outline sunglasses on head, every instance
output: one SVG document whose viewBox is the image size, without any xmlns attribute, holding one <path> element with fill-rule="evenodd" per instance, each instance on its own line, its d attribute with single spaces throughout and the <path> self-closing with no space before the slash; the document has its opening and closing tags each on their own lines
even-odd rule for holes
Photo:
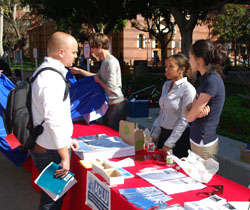
<svg viewBox="0 0 250 210">
<path fill-rule="evenodd" d="M 202 189 L 205 190 L 209 190 L 207 191 L 198 192 L 197 194 L 198 196 L 207 197 L 217 194 L 215 195 L 221 195 L 223 194 L 223 190 L 224 186 L 222 185 L 210 185 Z"/>
</svg>

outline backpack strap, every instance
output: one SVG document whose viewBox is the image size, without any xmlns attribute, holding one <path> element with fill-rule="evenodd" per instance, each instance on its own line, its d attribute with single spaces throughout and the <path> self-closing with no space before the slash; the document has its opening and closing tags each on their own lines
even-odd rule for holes
<svg viewBox="0 0 250 210">
<path fill-rule="evenodd" d="M 65 82 L 66 87 L 65 88 L 64 96 L 63 101 L 65 101 L 69 93 L 69 90 L 70 84 L 65 78 L 61 72 L 51 67 L 45 67 L 41 69 L 30 79 L 30 83 L 33 83 L 34 81 L 40 73 L 46 70 L 50 70 L 56 72 L 61 75 L 61 76 Z"/>
</svg>

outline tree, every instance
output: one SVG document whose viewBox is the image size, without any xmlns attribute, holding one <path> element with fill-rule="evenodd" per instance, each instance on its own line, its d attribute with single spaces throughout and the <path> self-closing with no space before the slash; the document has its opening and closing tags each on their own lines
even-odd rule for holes
<svg viewBox="0 0 250 210">
<path fill-rule="evenodd" d="M 250 10 L 245 7 L 242 5 L 230 4 L 226 4 L 228 5 L 225 5 L 222 13 L 218 15 L 214 15 L 212 14 L 208 16 L 207 21 L 209 24 L 210 29 L 211 27 L 211 32 L 212 36 L 219 36 L 219 37 L 222 41 L 232 43 L 234 53 L 235 63 L 236 65 L 237 59 L 237 55 L 239 51 L 242 44 L 249 46 L 249 41 L 250 31 L 247 27 L 250 22 Z"/>
<path fill-rule="evenodd" d="M 14 47 L 14 45 L 18 45 L 21 50 L 23 46 L 24 46 L 27 34 L 26 30 L 27 28 L 28 23 L 24 17 L 24 14 L 18 18 L 17 17 L 17 6 L 20 2 L 17 0 L 4 0 L 0 1 L 0 9 L 1 13 L 0 14 L 0 56 L 2 56 L 4 51 Z"/>
<path fill-rule="evenodd" d="M 24 5 L 29 4 L 35 13 L 44 15 L 44 17 L 53 19 L 59 29 L 69 32 L 81 41 L 82 40 L 86 39 L 87 34 L 91 31 L 100 32 L 107 34 L 112 31 L 115 27 L 120 26 L 124 26 L 124 20 L 128 18 L 127 14 L 131 14 L 131 12 L 127 13 L 126 8 L 126 0 L 85 0 L 84 2 L 80 0 L 61 0 L 59 5 L 57 1 L 43 0 L 44 1 L 36 0 L 21 0 Z"/>
<path fill-rule="evenodd" d="M 153 36 L 160 42 L 161 46 L 161 56 L 162 68 L 164 71 L 165 67 L 165 49 L 168 44 L 172 39 L 174 34 L 174 30 L 175 24 L 174 20 L 171 16 L 169 8 L 168 1 L 162 0 L 150 1 L 150 0 L 145 3 L 145 1 L 143 1 L 144 3 L 136 1 L 137 6 L 141 9 L 137 12 L 141 12 L 140 13 L 144 19 L 143 23 L 135 19 L 131 21 L 132 25 L 132 27 L 134 27 L 139 30 L 146 32 L 148 32 Z M 144 7 L 141 6 L 144 5 Z"/>
<path fill-rule="evenodd" d="M 219 1 L 215 0 L 202 0 L 204 1 L 196 0 L 171 0 L 171 9 L 170 7 L 171 12 L 175 19 L 177 25 L 178 25 L 181 35 L 182 40 L 181 44 L 182 52 L 183 53 L 188 56 L 189 49 L 192 43 L 192 36 L 194 28 L 197 24 L 199 20 L 203 20 L 206 16 L 209 11 L 215 10 L 220 8 L 229 0 L 223 0 Z"/>
</svg>

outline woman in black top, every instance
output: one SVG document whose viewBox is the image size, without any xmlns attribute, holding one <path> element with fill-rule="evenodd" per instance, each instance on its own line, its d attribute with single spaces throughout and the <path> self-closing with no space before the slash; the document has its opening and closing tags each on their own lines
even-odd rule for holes
<svg viewBox="0 0 250 210">
<path fill-rule="evenodd" d="M 189 61 L 193 72 L 199 71 L 201 75 L 200 80 L 200 84 L 197 90 L 197 94 L 192 104 L 186 107 L 185 112 L 186 119 L 190 122 L 192 122 L 190 130 L 190 140 L 191 150 L 205 159 L 212 158 L 216 158 L 218 151 L 218 138 L 216 134 L 216 129 L 219 123 L 221 113 L 223 108 L 225 97 L 225 90 L 222 78 L 222 66 L 227 57 L 227 50 L 220 44 L 215 45 L 208 40 L 197 40 L 191 47 L 189 54 Z"/>
</svg>

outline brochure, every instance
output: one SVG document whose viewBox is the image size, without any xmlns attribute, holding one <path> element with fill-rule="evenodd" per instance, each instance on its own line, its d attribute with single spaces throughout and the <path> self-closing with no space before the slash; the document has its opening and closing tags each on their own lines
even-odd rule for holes
<svg viewBox="0 0 250 210">
<path fill-rule="evenodd" d="M 76 151 L 74 151 L 79 158 L 83 160 L 104 159 L 115 158 L 127 156 L 131 156 L 135 155 L 135 147 L 127 144 L 121 138 L 117 137 L 113 137 L 105 135 L 95 135 L 93 136 L 85 136 L 77 138 L 79 147 Z"/>
<path fill-rule="evenodd" d="M 54 176 L 56 169 L 57 171 L 60 167 L 59 165 L 53 162 L 51 162 L 40 174 L 35 181 L 35 183 L 39 186 L 55 201 L 65 194 L 77 181 L 76 180 L 74 177 L 74 174 L 69 171 L 67 175 L 63 178 L 57 178 Z"/>
</svg>

